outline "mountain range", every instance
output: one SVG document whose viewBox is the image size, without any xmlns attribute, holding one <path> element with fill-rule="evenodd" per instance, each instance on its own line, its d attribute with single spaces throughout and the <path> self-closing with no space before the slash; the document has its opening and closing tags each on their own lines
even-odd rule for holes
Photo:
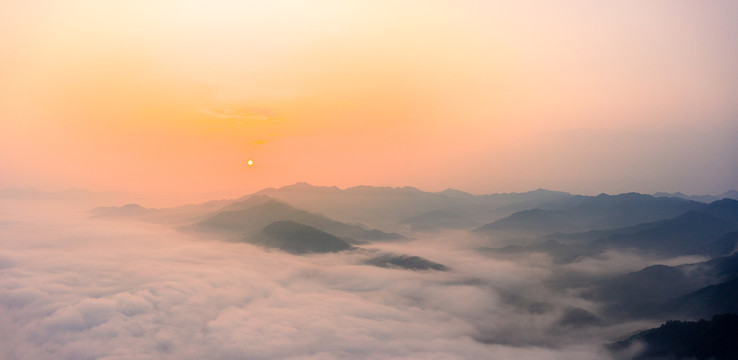
<svg viewBox="0 0 738 360">
<path fill-rule="evenodd" d="M 731 199 L 738 200 L 738 191 L 734 190 L 730 190 L 718 195 L 687 195 L 680 192 L 670 193 L 662 192 L 654 193 L 653 196 L 660 197 L 674 197 L 697 201 L 701 202 L 708 203 L 727 198 Z"/>
<path fill-rule="evenodd" d="M 420 256 L 382 251 L 372 248 L 379 243 L 415 241 L 420 245 L 427 234 L 449 234 L 449 239 L 466 234 L 483 245 L 475 249 L 485 256 L 515 258 L 520 255 L 543 254 L 561 266 L 607 257 L 613 251 L 651 259 L 656 263 L 640 269 L 606 275 L 581 274 L 552 277 L 547 283 L 553 288 L 576 293 L 584 300 L 599 304 L 597 311 L 573 306 L 563 309 L 556 323 L 560 327 L 597 327 L 638 319 L 667 320 L 671 319 L 694 320 L 709 318 L 716 314 L 738 312 L 738 201 L 728 196 L 720 198 L 631 194 L 584 196 L 539 189 L 531 192 L 484 195 L 475 195 L 451 189 L 436 193 L 424 192 L 412 187 L 393 188 L 361 186 L 345 189 L 298 184 L 276 189 L 267 189 L 236 199 L 215 201 L 172 208 L 150 209 L 134 204 L 92 209 L 91 216 L 127 219 L 173 224 L 185 231 L 196 231 L 226 240 L 244 242 L 297 255 L 350 253 L 356 264 L 408 271 L 454 272 L 453 268 Z M 502 299 L 527 311 L 547 311 L 545 301 L 527 301 L 515 293 L 502 294 Z M 686 256 L 705 259 L 677 266 L 657 264 L 661 261 Z M 642 353 L 644 359 L 660 351 Z M 638 341 L 652 342 L 644 334 Z"/>
<path fill-rule="evenodd" d="M 619 195 L 577 196 L 568 198 L 556 202 L 557 209 L 536 208 L 514 213 L 509 216 L 487 224 L 474 230 L 478 234 L 493 236 L 498 232 L 518 232 L 528 235 L 543 235 L 556 232 L 576 232 L 597 229 L 613 229 L 670 218 L 691 210 L 697 210 L 705 204 L 699 202 L 675 198 L 657 197 L 634 193 L 628 193 Z M 554 205 L 548 204 L 549 208 Z"/>
<path fill-rule="evenodd" d="M 552 233 L 539 238 L 531 244 L 523 245 L 513 245 L 497 248 L 481 248 L 485 251 L 501 253 L 518 253 L 528 251 L 548 253 L 559 262 L 571 262 L 583 256 L 592 256 L 610 249 L 628 249 L 658 257 L 664 257 L 686 255 L 704 255 L 710 257 L 732 254 L 738 244 L 738 240 L 732 233 L 738 231 L 738 200 L 724 199 L 708 204 L 689 201 L 687 211 L 671 218 L 606 230 L 593 230 L 577 233 Z M 684 209 L 684 204 L 672 203 L 677 205 L 675 209 L 668 210 L 662 208 L 662 215 Z M 494 236 L 495 232 L 483 227 L 473 231 L 489 236 Z M 555 215 L 560 218 L 567 219 L 578 216 L 555 211 Z M 588 217 L 598 217 L 597 213 L 593 211 Z M 654 198 L 646 197 L 648 203 Z M 514 213 L 510 218 L 516 218 Z"/>
<path fill-rule="evenodd" d="M 738 332 L 738 314 L 716 314 L 710 320 L 690 321 L 668 321 L 659 327 L 641 331 L 625 339 L 609 345 L 608 348 L 616 354 L 622 353 L 630 347 L 639 342 L 645 344 L 646 348 L 632 359 L 636 360 L 661 359 L 699 359 L 728 360 L 735 359 L 738 352 L 738 342 L 735 337 Z"/>
<path fill-rule="evenodd" d="M 319 215 L 295 208 L 287 204 L 264 195 L 255 195 L 244 200 L 229 204 L 205 219 L 196 223 L 193 227 L 205 230 L 223 231 L 246 234 L 253 233 L 274 222 L 287 220 L 313 227 L 339 237 L 345 237 L 360 240 L 399 240 L 405 237 L 395 233 L 388 233 L 374 229 L 366 229 L 359 225 L 350 225 Z"/>
</svg>

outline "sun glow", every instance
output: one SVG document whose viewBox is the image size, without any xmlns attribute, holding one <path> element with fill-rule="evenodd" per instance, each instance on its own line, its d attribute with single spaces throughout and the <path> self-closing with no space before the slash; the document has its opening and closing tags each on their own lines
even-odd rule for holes
<svg viewBox="0 0 738 360">
<path fill-rule="evenodd" d="M 735 186 L 735 124 L 737 83 L 734 74 L 734 4 L 728 0 L 706 7 L 687 0 L 677 7 L 656 2 L 600 2 L 476 1 L 268 1 L 147 1 L 105 2 L 82 0 L 69 2 L 0 0 L 0 139 L 0 187 L 29 186 L 50 189 L 83 188 L 153 194 L 222 191 L 238 197 L 245 192 L 299 182 L 345 187 L 361 184 L 412 186 L 440 190 L 450 186 L 474 192 L 523 191 L 539 186 L 579 192 L 663 191 L 656 179 L 673 182 L 671 191 L 722 192 Z M 260 158 L 259 173 L 243 174 L 244 156 Z M 685 159 L 699 167 L 699 172 L 684 166 Z"/>
</svg>

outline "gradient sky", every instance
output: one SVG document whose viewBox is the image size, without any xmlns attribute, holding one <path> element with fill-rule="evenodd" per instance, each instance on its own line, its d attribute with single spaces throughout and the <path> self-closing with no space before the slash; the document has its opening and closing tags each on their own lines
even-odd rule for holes
<svg viewBox="0 0 738 360">
<path fill-rule="evenodd" d="M 9 1 L 0 2 L 0 188 L 29 186 L 51 191 L 72 188 L 152 194 L 214 194 L 234 196 L 265 188 L 303 181 L 318 185 L 410 185 L 434 192 L 450 187 L 476 193 L 524 191 L 541 187 L 578 193 L 681 191 L 695 194 L 720 193 L 738 185 L 738 1 L 722 1 L 272 1 Z"/>
</svg>

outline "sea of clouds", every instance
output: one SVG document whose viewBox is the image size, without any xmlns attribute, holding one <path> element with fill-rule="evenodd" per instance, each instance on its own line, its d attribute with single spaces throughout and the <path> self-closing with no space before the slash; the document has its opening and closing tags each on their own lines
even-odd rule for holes
<svg viewBox="0 0 738 360">
<path fill-rule="evenodd" d="M 636 329 L 657 325 L 648 321 L 579 327 L 560 322 L 565 313 L 574 307 L 596 313 L 599 305 L 582 299 L 570 289 L 551 286 L 553 277 L 646 260 L 626 255 L 585 263 L 557 266 L 544 256 L 492 257 L 473 250 L 478 240 L 461 233 L 427 234 L 409 242 L 375 244 L 367 250 L 321 255 L 297 256 L 240 243 L 227 242 L 158 225 L 90 218 L 87 214 L 58 203 L 47 206 L 6 202 L 0 212 L 0 358 L 7 359 L 483 359 L 607 359 L 612 357 L 601 345 Z M 389 269 L 364 265 L 364 261 L 378 251 L 422 256 L 450 267 L 448 272 Z"/>
</svg>

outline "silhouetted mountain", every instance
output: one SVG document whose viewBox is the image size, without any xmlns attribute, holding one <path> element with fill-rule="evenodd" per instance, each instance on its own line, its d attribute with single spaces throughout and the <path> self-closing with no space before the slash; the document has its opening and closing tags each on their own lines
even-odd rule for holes
<svg viewBox="0 0 738 360">
<path fill-rule="evenodd" d="M 255 235 L 244 238 L 244 241 L 270 248 L 276 248 L 294 254 L 319 253 L 326 253 L 337 252 L 354 248 L 347 241 L 313 227 L 292 221 L 278 221 L 270 224 Z"/>
<path fill-rule="evenodd" d="M 677 266 L 655 265 L 630 273 L 602 278 L 595 278 L 585 282 L 580 281 L 567 283 L 567 280 L 558 280 L 557 287 L 581 288 L 583 297 L 603 303 L 603 313 L 614 319 L 639 318 L 655 318 L 659 319 L 710 316 L 715 313 L 730 311 L 728 307 L 715 305 L 714 292 L 705 289 L 713 289 L 712 285 L 718 285 L 722 292 L 719 296 L 730 294 L 730 281 L 738 278 L 738 253 L 702 262 Z"/>
<path fill-rule="evenodd" d="M 402 231 L 408 228 L 421 231 L 449 229 L 468 229 L 489 221 L 507 216 L 516 211 L 554 204 L 574 196 L 567 193 L 540 189 L 523 193 L 511 193 L 484 195 L 475 195 L 452 189 L 437 193 L 424 192 L 412 187 L 383 187 L 359 186 L 343 189 L 335 187 L 312 186 L 306 183 L 299 183 L 277 189 L 269 188 L 238 199 L 213 201 L 206 203 L 159 209 L 150 209 L 140 220 L 152 222 L 182 223 L 188 221 L 201 220 L 209 216 L 207 213 L 220 209 L 224 211 L 238 211 L 262 204 L 270 199 L 284 202 L 308 212 L 318 213 L 345 223 L 357 224 L 370 224 L 375 227 Z M 366 238 L 383 238 L 384 236 L 375 232 L 374 237 L 367 234 Z"/>
<path fill-rule="evenodd" d="M 144 208 L 137 204 L 129 204 L 122 206 L 114 206 L 93 208 L 89 212 L 94 216 L 116 218 L 133 219 L 146 222 L 159 223 L 181 224 L 190 223 L 201 220 L 210 213 L 219 209 L 233 202 L 229 200 L 214 200 L 199 204 L 191 204 L 159 209 L 153 208 Z"/>
<path fill-rule="evenodd" d="M 728 254 L 734 253 L 738 247 L 738 232 L 733 232 L 724 235 L 716 240 L 709 243 L 699 250 L 699 253 L 706 255 L 712 258 Z"/>
<path fill-rule="evenodd" d="M 679 267 L 691 268 L 689 267 L 700 267 L 702 272 L 704 272 L 709 276 L 724 281 L 730 280 L 738 277 L 738 253 L 732 253 L 731 255 L 717 258 L 698 264 L 683 265 Z M 695 271 L 692 269 L 688 269 L 688 271 Z M 731 235 L 736 235 L 736 233 L 732 233 Z"/>
<path fill-rule="evenodd" d="M 448 271 L 447 267 L 441 264 L 433 262 L 424 258 L 416 256 L 384 254 L 367 260 L 367 264 L 380 267 L 391 268 L 399 268 L 411 270 L 427 270 Z"/>
<path fill-rule="evenodd" d="M 620 229 L 570 234 L 554 234 L 544 237 L 537 242 L 526 246 L 514 245 L 498 248 L 478 248 L 484 252 L 502 254 L 516 254 L 528 252 L 548 253 L 557 264 L 569 263 L 586 256 L 596 256 L 610 249 L 629 250 L 638 250 L 644 255 L 662 257 L 692 255 L 705 255 L 713 258 L 733 254 L 738 243 L 738 223 L 720 219 L 708 214 L 699 212 L 689 212 L 674 218 Z M 588 241 L 597 236 L 606 236 L 597 240 Z"/>
<path fill-rule="evenodd" d="M 644 343 L 647 347 L 632 359 L 701 359 L 730 360 L 738 358 L 738 315 L 734 314 L 713 315 L 711 320 L 702 320 L 695 322 L 671 320 L 657 328 L 641 331 L 624 340 L 608 345 L 609 349 L 617 353 L 626 350 L 637 342 Z"/>
<path fill-rule="evenodd" d="M 649 301 L 641 301 L 637 294 L 631 294 L 633 301 L 610 302 L 604 310 L 609 316 L 620 319 L 652 318 L 656 319 L 675 318 L 697 319 L 711 316 L 717 313 L 738 312 L 738 277 L 732 280 L 703 287 L 695 291 L 668 299 Z"/>
<path fill-rule="evenodd" d="M 591 248 L 632 248 L 650 252 L 654 254 L 672 256 L 702 254 L 714 241 L 718 241 L 721 237 L 730 232 L 738 231 L 738 223 L 720 219 L 706 213 L 691 211 L 671 219 L 640 225 L 641 230 L 630 234 L 615 234 L 603 239 L 597 240 L 591 243 Z"/>
<path fill-rule="evenodd" d="M 473 216 L 466 211 L 459 209 L 437 209 L 400 221 L 404 224 L 409 225 L 412 231 L 429 232 L 445 229 L 468 229 L 480 225 L 475 221 Z"/>
<path fill-rule="evenodd" d="M 555 240 L 564 244 L 585 244 L 597 240 L 613 238 L 620 239 L 634 237 L 647 237 L 656 234 L 662 238 L 668 237 L 670 232 L 680 232 L 691 226 L 692 237 L 698 237 L 703 238 L 694 244 L 699 248 L 699 243 L 709 242 L 702 249 L 695 252 L 713 257 L 729 254 L 735 249 L 737 236 L 723 235 L 722 240 L 711 242 L 717 236 L 724 234 L 723 231 L 729 230 L 731 226 L 723 226 L 730 222 L 738 223 L 738 201 L 727 199 L 723 199 L 701 207 L 692 214 L 662 221 L 641 224 L 634 226 L 608 230 L 594 230 L 578 233 L 555 233 L 545 236 L 542 240 Z M 685 237 L 687 234 L 677 234 L 677 237 Z M 715 228 L 711 228 L 712 225 L 720 225 Z M 697 215 L 699 214 L 707 214 L 711 216 Z M 702 230 L 710 227 L 706 232 Z M 715 219 L 726 220 L 724 222 Z"/>
<path fill-rule="evenodd" d="M 201 229 L 239 233 L 252 233 L 275 221 L 289 220 L 305 224 L 342 237 L 349 237 L 364 240 L 395 240 L 404 238 L 397 234 L 385 233 L 378 230 L 368 230 L 356 225 L 349 225 L 332 220 L 326 217 L 310 213 L 306 211 L 297 209 L 285 203 L 262 195 L 248 198 L 242 201 L 230 204 L 221 211 L 204 220 L 198 222 L 195 226 Z"/>
<path fill-rule="evenodd" d="M 484 223 L 496 218 L 501 218 L 517 211 L 533 208 L 549 202 L 573 196 L 566 193 L 549 191 L 540 189 L 533 192 L 484 195 L 474 195 L 451 189 L 436 193 L 425 192 L 412 187 L 383 187 L 361 186 L 345 188 L 313 186 L 305 183 L 299 183 L 277 189 L 271 188 L 262 190 L 256 194 L 267 195 L 298 207 L 323 214 L 343 222 L 370 224 L 375 227 L 386 228 L 390 226 L 398 226 L 398 220 L 414 218 L 435 210 L 439 210 L 455 212 L 460 211 L 468 215 L 468 222 Z M 447 221 L 453 227 L 460 227 L 456 221 Z M 516 208 L 505 209 L 505 207 L 524 203 Z"/>
<path fill-rule="evenodd" d="M 738 191 L 734 190 L 730 190 L 720 195 L 687 195 L 680 192 L 672 193 L 658 192 L 653 195 L 656 197 L 675 197 L 707 203 L 713 202 L 719 200 L 726 198 L 738 200 Z"/>
<path fill-rule="evenodd" d="M 523 233 L 535 235 L 543 235 L 556 232 L 571 232 L 598 229 L 613 229 L 670 218 L 691 210 L 696 210 L 705 205 L 702 203 L 674 198 L 656 198 L 651 196 L 634 193 L 628 193 L 619 195 L 607 195 L 603 194 L 593 197 L 576 196 L 562 201 L 563 208 L 559 210 L 550 210 L 536 209 L 515 213 L 508 217 L 483 226 L 475 230 L 476 233 L 492 235 L 496 232 L 503 231 L 517 231 Z"/>
<path fill-rule="evenodd" d="M 730 199 L 725 199 L 716 201 L 702 207 L 698 210 L 699 212 L 709 214 L 718 218 L 734 222 L 738 222 L 738 200 Z"/>
<path fill-rule="evenodd" d="M 658 306 L 659 310 L 668 314 L 674 314 L 684 318 L 702 318 L 711 316 L 712 314 L 729 312 L 734 313 L 738 313 L 738 278 L 721 283 L 704 287 L 696 291 L 654 306 Z M 646 307 L 645 312 L 650 308 Z"/>
<path fill-rule="evenodd" d="M 211 201 L 204 203 L 157 209 L 150 209 L 136 219 L 143 221 L 165 223 L 181 223 L 198 221 L 211 216 L 216 210 L 227 211 L 235 211 L 244 210 L 271 200 L 279 200 L 309 211 L 325 214 L 329 217 L 353 224 L 373 224 L 373 226 L 392 227 L 401 231 L 414 223 L 418 230 L 424 227 L 423 223 L 432 224 L 433 229 L 450 229 L 475 227 L 491 218 L 500 218 L 520 209 L 526 209 L 551 201 L 573 196 L 569 194 L 538 189 L 533 192 L 485 195 L 474 195 L 451 189 L 438 193 L 424 192 L 412 187 L 391 188 L 386 187 L 357 186 L 341 190 L 336 187 L 313 186 L 306 183 L 297 183 L 277 189 L 270 188 L 236 199 Z M 0 196 L 47 196 L 34 190 L 9 190 L 0 191 Z M 117 213 L 111 207 L 105 216 L 131 218 L 131 214 Z M 388 237 L 374 230 L 373 234 L 366 233 L 364 239 L 383 239 Z M 517 206 L 516 210 L 498 209 L 509 205 Z M 403 224 L 401 219 L 408 219 L 408 223 Z"/>
<path fill-rule="evenodd" d="M 514 212 L 538 208 L 553 210 L 561 208 L 559 204 L 565 203 L 569 200 L 579 197 L 566 192 L 554 191 L 539 188 L 532 191 L 520 193 L 503 193 L 483 195 L 478 195 L 479 200 L 489 203 L 494 204 L 497 212 Z"/>
<path fill-rule="evenodd" d="M 599 317 L 592 313 L 586 310 L 580 308 L 574 307 L 569 307 L 564 310 L 562 317 L 558 321 L 558 326 L 569 326 L 576 327 L 591 326 L 595 326 L 602 325 L 602 321 Z"/>
<path fill-rule="evenodd" d="M 539 209 L 534 209 L 517 212 L 507 217 L 473 230 L 474 232 L 483 234 L 498 231 L 519 231 L 529 233 L 537 233 L 544 234 L 552 232 L 567 231 L 577 227 L 568 222 L 568 215 L 560 211 L 551 211 Z"/>
<path fill-rule="evenodd" d="M 688 276 L 683 269 L 664 265 L 653 265 L 638 271 L 601 280 L 596 282 L 593 287 L 585 296 L 600 301 L 617 304 L 654 301 L 660 301 L 679 296 L 698 289 L 704 285 L 704 279 Z"/>
<path fill-rule="evenodd" d="M 327 215 L 340 221 L 355 223 L 360 222 L 377 226 L 385 226 L 393 224 L 399 220 L 418 215 L 425 211 L 446 207 L 455 203 L 463 204 L 470 202 L 464 199 L 452 198 L 442 195 L 423 192 L 415 188 L 409 187 L 396 188 L 386 187 L 357 186 L 341 190 L 336 187 L 329 187 L 313 186 L 306 183 L 299 183 L 277 189 L 269 188 L 258 192 L 257 194 L 267 195 L 305 209 Z"/>
<path fill-rule="evenodd" d="M 446 196 L 450 198 L 459 198 L 471 200 L 476 198 L 478 196 L 466 192 L 450 188 L 449 188 L 445 190 L 437 193 L 438 194 Z"/>
<path fill-rule="evenodd" d="M 90 212 L 93 216 L 104 217 L 137 217 L 144 216 L 152 210 L 143 207 L 138 204 L 127 204 L 122 206 L 98 207 L 90 210 Z"/>
<path fill-rule="evenodd" d="M 552 233 L 540 239 L 541 243 L 524 248 L 529 251 L 547 251 L 546 247 L 539 245 L 554 242 L 558 244 L 555 248 L 549 246 L 550 254 L 557 256 L 565 250 L 568 254 L 580 250 L 582 255 L 595 254 L 607 249 L 636 249 L 660 256 L 699 255 L 706 255 L 710 257 L 717 257 L 732 254 L 738 244 L 738 207 L 738 200 L 724 199 L 706 205 L 673 218 L 621 228 L 608 230 L 595 230 L 578 233 Z"/>
</svg>

